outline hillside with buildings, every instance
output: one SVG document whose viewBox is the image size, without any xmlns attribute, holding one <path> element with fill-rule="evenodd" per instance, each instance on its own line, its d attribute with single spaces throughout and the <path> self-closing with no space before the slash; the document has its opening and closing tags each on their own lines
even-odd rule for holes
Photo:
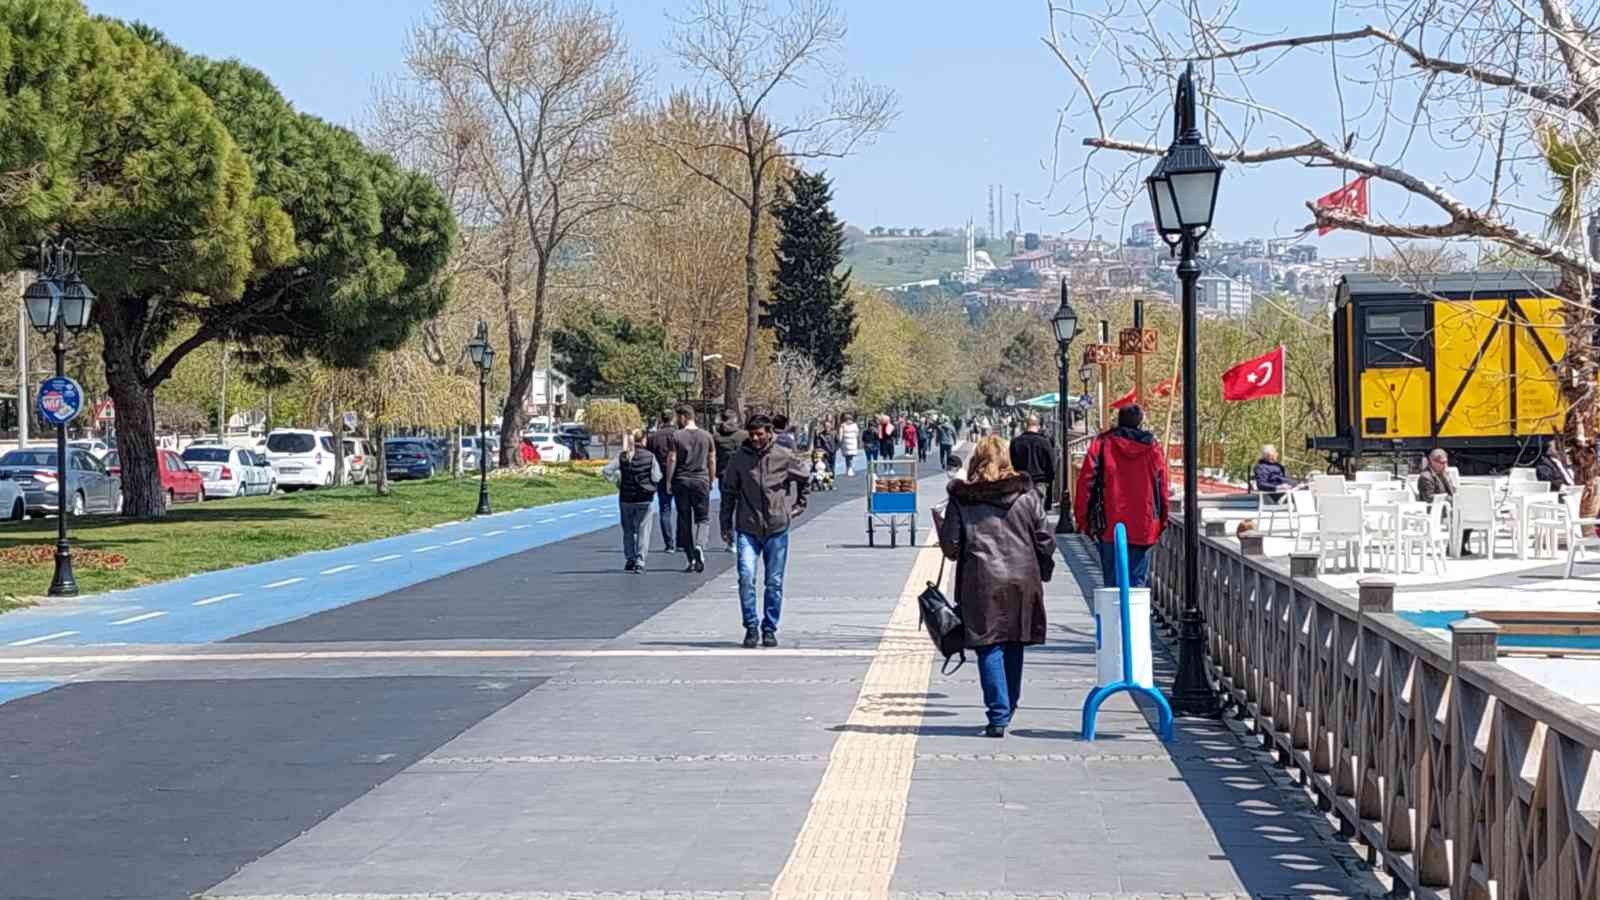
<svg viewBox="0 0 1600 900">
<path fill-rule="evenodd" d="M 853 269 L 853 282 L 859 286 L 886 288 L 946 279 L 966 265 L 966 237 L 957 229 L 875 228 L 868 233 L 852 229 L 846 246 L 845 263 Z M 992 261 L 999 263 L 1011 255 L 1003 238 L 978 244 L 977 250 L 989 252 Z"/>
</svg>

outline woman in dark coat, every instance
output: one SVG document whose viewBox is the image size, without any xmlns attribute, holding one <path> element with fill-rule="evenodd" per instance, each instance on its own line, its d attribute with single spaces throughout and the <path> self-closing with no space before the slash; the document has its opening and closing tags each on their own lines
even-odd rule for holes
<svg viewBox="0 0 1600 900">
<path fill-rule="evenodd" d="M 1020 699 L 1024 646 L 1043 643 L 1047 632 L 1042 584 L 1053 574 L 1055 545 L 1040 499 L 1028 476 L 1012 469 L 1005 442 L 993 435 L 981 439 L 971 457 L 966 481 L 952 481 L 949 486 L 950 501 L 937 525 L 943 554 L 957 563 L 955 597 L 965 625 L 967 646 L 975 651 L 988 719 L 985 736 L 1002 738 Z"/>
</svg>

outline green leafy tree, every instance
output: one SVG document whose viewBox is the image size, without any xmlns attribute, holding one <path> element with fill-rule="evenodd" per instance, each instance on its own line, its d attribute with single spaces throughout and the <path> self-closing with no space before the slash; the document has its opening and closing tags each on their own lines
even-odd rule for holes
<svg viewBox="0 0 1600 900">
<path fill-rule="evenodd" d="M 676 358 L 667 348 L 664 328 L 654 324 L 641 325 L 624 316 L 613 316 L 596 307 L 586 307 L 568 314 L 564 323 L 552 333 L 552 348 L 563 370 L 571 379 L 571 388 L 582 397 L 600 392 L 616 394 L 646 410 L 660 409 L 674 401 L 678 387 Z"/>
<path fill-rule="evenodd" d="M 1046 338 L 1039 328 L 1030 326 L 1016 334 L 1001 353 L 999 361 L 980 375 L 979 389 L 990 406 L 1002 406 L 1007 394 L 1015 394 L 1014 399 L 1019 400 L 1046 389 L 1056 370 L 1055 345 Z"/>
<path fill-rule="evenodd" d="M 764 304 L 770 316 L 779 350 L 795 350 L 808 357 L 822 382 L 836 382 L 844 372 L 847 348 L 856 335 L 856 313 L 849 293 L 850 269 L 841 272 L 845 230 L 831 208 L 831 186 L 825 175 L 800 172 L 791 178 L 772 210 L 780 228 L 769 298 Z"/>
<path fill-rule="evenodd" d="M 678 400 L 677 362 L 673 354 L 663 347 L 636 343 L 620 345 L 610 356 L 602 368 L 603 387 L 642 409 L 650 410 L 667 409 Z"/>
</svg>

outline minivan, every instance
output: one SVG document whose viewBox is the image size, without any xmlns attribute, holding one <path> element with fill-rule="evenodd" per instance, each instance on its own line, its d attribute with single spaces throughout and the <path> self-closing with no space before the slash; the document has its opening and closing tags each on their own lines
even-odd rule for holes
<svg viewBox="0 0 1600 900">
<path fill-rule="evenodd" d="M 283 490 L 290 491 L 302 488 L 332 486 L 334 477 L 334 446 L 332 432 L 297 429 L 275 429 L 268 436 L 266 442 L 266 454 L 275 472 L 278 485 Z"/>
</svg>

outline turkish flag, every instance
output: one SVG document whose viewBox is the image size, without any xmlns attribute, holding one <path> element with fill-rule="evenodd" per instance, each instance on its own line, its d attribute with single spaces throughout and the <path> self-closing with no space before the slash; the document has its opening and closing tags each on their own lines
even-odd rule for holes
<svg viewBox="0 0 1600 900">
<path fill-rule="evenodd" d="M 1281 345 L 1266 354 L 1240 362 L 1221 375 L 1224 400 L 1235 402 L 1251 400 L 1262 397 L 1281 395 L 1284 391 L 1284 349 Z"/>
<path fill-rule="evenodd" d="M 1337 190 L 1316 199 L 1315 204 L 1317 208 L 1336 210 L 1355 217 L 1366 218 L 1369 212 L 1368 181 L 1370 176 L 1363 176 Z M 1336 228 L 1330 226 L 1318 227 L 1318 236 L 1324 236 Z"/>
<path fill-rule="evenodd" d="M 1151 390 L 1151 397 L 1160 398 L 1170 397 L 1176 389 L 1178 383 L 1176 378 L 1172 378 L 1159 383 Z"/>
<path fill-rule="evenodd" d="M 1136 390 L 1131 390 L 1121 397 L 1110 402 L 1109 406 L 1114 409 L 1118 409 L 1135 403 L 1137 399 Z"/>
</svg>

